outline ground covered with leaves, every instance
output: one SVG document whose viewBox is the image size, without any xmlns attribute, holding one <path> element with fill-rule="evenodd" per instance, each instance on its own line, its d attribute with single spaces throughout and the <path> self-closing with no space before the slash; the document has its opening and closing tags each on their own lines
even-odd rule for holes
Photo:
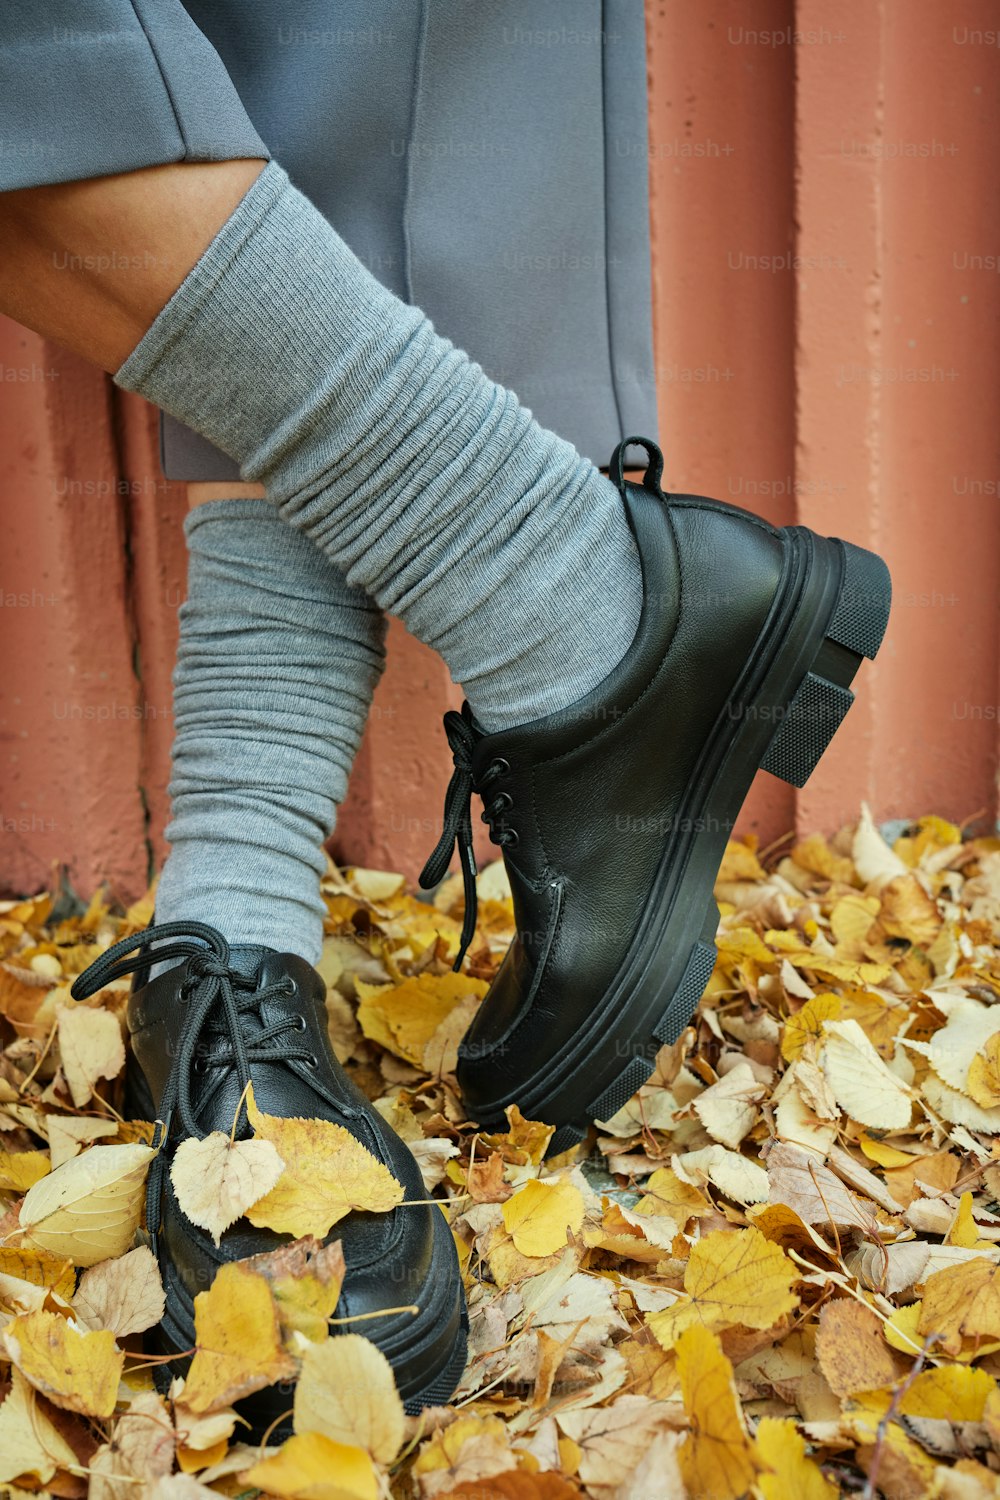
<svg viewBox="0 0 1000 1500">
<path fill-rule="evenodd" d="M 405 1418 L 385 1359 L 358 1333 L 335 1326 L 343 1259 L 323 1237 L 352 1206 L 391 1209 L 399 1185 L 333 1137 L 250 1110 L 253 1140 L 213 1136 L 178 1155 L 173 1180 L 189 1214 L 216 1235 L 242 1214 L 296 1237 L 281 1251 L 226 1270 L 196 1302 L 197 1349 L 187 1377 L 159 1396 L 142 1335 L 159 1320 L 164 1295 L 141 1221 L 152 1124 L 122 1120 L 124 981 L 77 1005 L 68 986 L 98 952 L 151 919 L 150 898 L 123 914 L 96 899 L 84 913 L 46 897 L 0 905 L 0 1481 L 6 1492 L 98 1497 L 264 1495 L 373 1500 L 378 1496 L 622 1500 L 698 1497 L 828 1500 L 847 1494 L 974 1500 L 1000 1492 L 1000 838 L 970 840 L 943 819 L 925 817 L 889 845 L 865 815 L 831 842 L 815 836 L 760 858 L 751 841 L 730 843 L 716 889 L 721 915 L 716 969 L 696 1020 L 637 1095 L 574 1152 L 544 1161 L 550 1128 L 512 1113 L 504 1134 L 479 1134 L 463 1119 L 453 1078 L 457 1045 L 512 935 L 512 913 L 500 865 L 480 876 L 480 927 L 463 975 L 449 972 L 461 922 L 460 885 L 449 880 L 431 906 L 410 896 L 398 875 L 331 871 L 323 886 L 330 916 L 322 964 L 334 1050 L 413 1151 L 456 1236 L 471 1313 L 470 1360 L 454 1405 Z M 281 1445 L 250 1445 L 232 1403 L 274 1380 L 295 1380 L 294 1435 Z"/>
</svg>

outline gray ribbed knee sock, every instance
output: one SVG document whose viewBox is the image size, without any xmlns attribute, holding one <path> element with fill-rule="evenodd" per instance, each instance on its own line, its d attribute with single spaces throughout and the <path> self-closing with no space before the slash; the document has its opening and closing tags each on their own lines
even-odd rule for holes
<svg viewBox="0 0 1000 1500">
<path fill-rule="evenodd" d="M 174 687 L 175 737 L 173 752 L 171 850 L 158 886 L 156 920 L 196 919 L 216 926 L 231 943 L 261 943 L 317 961 L 321 949 L 323 912 L 318 879 L 325 865 L 322 845 L 332 828 L 384 660 L 384 617 L 362 592 L 349 588 L 341 574 L 309 539 L 286 525 L 267 501 L 242 499 L 208 503 L 189 513 L 185 529 L 189 547 L 189 596 L 182 609 Z"/>
<path fill-rule="evenodd" d="M 510 394 L 436 331 L 419 309 L 404 304 L 373 278 L 321 215 L 271 162 L 115 377 L 201 432 L 238 461 L 245 478 L 263 482 L 284 517 L 315 540 L 348 576 L 441 653 L 487 728 L 521 723 L 567 705 L 594 687 L 621 659 L 634 636 L 641 604 L 640 573 L 632 537 L 615 487 L 568 443 L 540 427 Z"/>
</svg>

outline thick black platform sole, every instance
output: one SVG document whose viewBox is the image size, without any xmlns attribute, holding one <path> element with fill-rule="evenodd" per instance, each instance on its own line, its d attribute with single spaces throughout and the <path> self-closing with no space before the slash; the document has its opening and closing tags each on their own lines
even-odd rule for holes
<svg viewBox="0 0 1000 1500">
<path fill-rule="evenodd" d="M 426 1407 L 447 1403 L 459 1384 L 466 1365 L 469 1322 L 454 1243 L 444 1213 L 433 1208 L 434 1248 L 429 1276 L 416 1315 L 390 1315 L 376 1331 L 377 1319 L 343 1327 L 343 1331 L 358 1331 L 371 1338 L 391 1363 L 405 1411 L 412 1416 Z M 154 1378 L 161 1393 L 166 1394 L 173 1376 L 186 1374 L 195 1340 L 193 1301 L 161 1245 L 157 1256 L 167 1300 L 162 1321 L 146 1338 L 157 1353 L 178 1357 L 154 1368 Z M 267 1432 L 275 1443 L 290 1435 L 295 1383 L 283 1382 L 264 1388 L 235 1405 L 251 1430 L 241 1429 L 249 1441 L 259 1439 Z M 140 1071 L 130 1057 L 126 1085 L 126 1110 L 131 1118 L 152 1119 L 154 1107 Z"/>
<path fill-rule="evenodd" d="M 677 1039 L 695 1011 L 714 968 L 718 912 L 712 891 L 727 841 L 758 768 L 802 788 L 829 745 L 854 699 L 850 685 L 863 658 L 875 658 L 890 616 L 891 584 L 887 568 L 879 556 L 837 539 L 822 538 L 798 527 L 786 531 L 787 566 L 781 590 L 741 679 L 718 718 L 666 845 L 658 874 L 637 933 L 615 981 L 567 1048 L 520 1088 L 516 1100 L 501 1100 L 479 1124 L 502 1126 L 504 1105 L 515 1101 L 525 1116 L 557 1124 L 548 1155 L 564 1152 L 582 1139 L 590 1123 L 612 1117 L 651 1075 L 659 1046 Z"/>
</svg>

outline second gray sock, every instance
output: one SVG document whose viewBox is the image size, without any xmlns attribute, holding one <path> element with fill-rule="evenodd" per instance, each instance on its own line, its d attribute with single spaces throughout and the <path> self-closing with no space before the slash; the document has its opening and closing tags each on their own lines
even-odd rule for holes
<svg viewBox="0 0 1000 1500">
<path fill-rule="evenodd" d="M 188 601 L 182 606 L 174 694 L 175 734 L 171 785 L 172 819 L 166 833 L 172 849 L 159 880 L 156 921 L 198 920 L 214 926 L 233 944 L 265 944 L 316 962 L 321 951 L 324 910 L 318 883 L 326 862 L 322 844 L 332 830 L 384 659 L 384 617 L 363 593 L 348 586 L 339 572 L 309 539 L 286 525 L 268 501 L 243 499 L 206 503 L 190 513 L 185 528 L 189 549 Z"/>
</svg>

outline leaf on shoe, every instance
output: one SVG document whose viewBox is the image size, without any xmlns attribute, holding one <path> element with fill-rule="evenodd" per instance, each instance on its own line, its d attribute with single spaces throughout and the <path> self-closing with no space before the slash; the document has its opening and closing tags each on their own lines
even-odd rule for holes
<svg viewBox="0 0 1000 1500">
<path fill-rule="evenodd" d="M 584 1206 L 582 1194 L 574 1184 L 568 1181 L 547 1182 L 532 1178 L 502 1204 L 503 1222 L 517 1249 L 521 1254 L 533 1257 L 543 1257 L 554 1253 L 566 1246 L 568 1233 L 577 1234 L 582 1226 Z"/>
<path fill-rule="evenodd" d="M 89 1329 L 108 1329 L 119 1339 L 152 1327 L 162 1319 L 165 1306 L 165 1295 L 156 1258 L 146 1246 L 139 1246 L 120 1258 L 103 1261 L 84 1271 L 72 1303 L 77 1322 Z"/>
<path fill-rule="evenodd" d="M 224 1407 L 276 1381 L 294 1378 L 297 1366 L 283 1348 L 276 1306 L 266 1279 L 241 1261 L 222 1265 L 210 1288 L 194 1298 L 195 1352 L 180 1395 L 185 1405 L 198 1414 Z"/>
<path fill-rule="evenodd" d="M 301 1371 L 294 1395 L 294 1426 L 297 1433 L 318 1432 L 340 1444 L 363 1448 L 375 1459 L 387 1465 L 394 1461 L 404 1441 L 404 1411 L 390 1364 L 384 1354 L 365 1337 L 349 1333 L 331 1337 L 311 1345 L 303 1353 Z"/>
<path fill-rule="evenodd" d="M 379 1489 L 376 1473 L 369 1454 L 362 1449 L 338 1443 L 320 1433 L 312 1432 L 294 1435 L 286 1441 L 276 1455 L 262 1459 L 239 1475 L 242 1485 L 257 1487 L 269 1495 L 307 1500 L 377 1500 Z"/>
<path fill-rule="evenodd" d="M 61 1064 L 75 1107 L 81 1108 L 90 1100 L 98 1079 L 115 1079 L 125 1066 L 125 1052 L 120 1023 L 112 1012 L 95 1008 L 83 1003 L 71 1003 L 60 1008 L 58 1015 L 58 1039 Z"/>
<path fill-rule="evenodd" d="M 269 1192 L 280 1179 L 285 1164 L 274 1145 L 265 1139 L 234 1140 L 222 1131 L 214 1131 L 202 1139 L 187 1138 L 178 1145 L 171 1166 L 170 1175 L 179 1206 L 192 1223 L 208 1231 L 217 1246 L 223 1232 L 245 1214 L 246 1210 Z"/>
<path fill-rule="evenodd" d="M 403 1188 L 389 1170 L 344 1127 L 322 1119 L 285 1118 L 262 1113 L 257 1108 L 251 1087 L 247 1100 L 248 1117 L 258 1139 L 271 1142 L 287 1165 L 274 1188 L 248 1209 L 246 1216 L 254 1225 L 299 1237 L 311 1235 L 324 1239 L 334 1223 L 354 1209 L 386 1213 L 403 1201 Z"/>
<path fill-rule="evenodd" d="M 30 1189 L 20 1206 L 19 1221 L 27 1245 L 69 1258 L 78 1266 L 87 1267 L 127 1251 L 142 1217 L 144 1186 L 149 1165 L 155 1154 L 152 1148 L 138 1143 L 93 1147 L 48 1174 Z"/>
<path fill-rule="evenodd" d="M 315 1237 L 308 1236 L 247 1260 L 243 1263 L 266 1278 L 274 1297 L 283 1334 L 286 1340 L 295 1332 L 314 1342 L 324 1339 L 328 1331 L 328 1324 L 337 1306 L 345 1274 L 344 1254 L 339 1239 L 322 1245 Z"/>
<path fill-rule="evenodd" d="M 80 1332 L 66 1318 L 45 1310 L 36 1310 L 11 1319 L 0 1336 L 7 1355 L 33 1387 L 58 1406 L 87 1416 L 105 1419 L 114 1411 L 125 1354 L 118 1347 L 110 1331 Z"/>
</svg>

